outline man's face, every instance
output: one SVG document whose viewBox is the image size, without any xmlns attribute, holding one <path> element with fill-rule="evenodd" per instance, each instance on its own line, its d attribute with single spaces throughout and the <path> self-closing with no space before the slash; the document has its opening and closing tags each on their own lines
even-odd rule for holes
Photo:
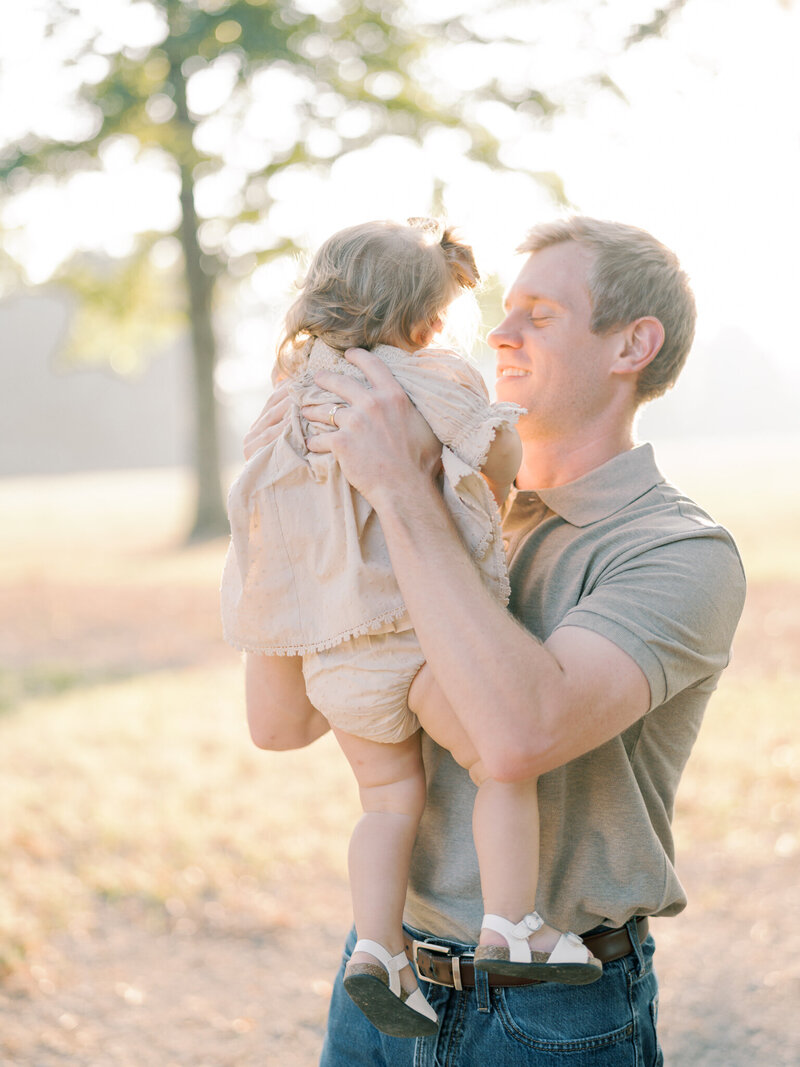
<svg viewBox="0 0 800 1067">
<path fill-rule="evenodd" d="M 521 420 L 520 429 L 559 437 L 581 428 L 603 411 L 609 401 L 613 384 L 609 368 L 621 345 L 618 333 L 600 337 L 589 330 L 592 311 L 587 282 L 591 256 L 573 241 L 551 246 L 531 255 L 507 294 L 504 304 L 506 317 L 488 336 L 489 343 L 496 351 L 496 393 L 498 401 L 512 401 L 528 409 L 528 415 Z"/>
</svg>

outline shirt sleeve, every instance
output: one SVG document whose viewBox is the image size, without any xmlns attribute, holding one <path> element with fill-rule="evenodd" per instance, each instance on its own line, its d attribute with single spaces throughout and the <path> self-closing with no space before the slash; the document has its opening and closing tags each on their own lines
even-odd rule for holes
<svg viewBox="0 0 800 1067">
<path fill-rule="evenodd" d="M 485 382 L 476 368 L 463 357 L 448 351 L 428 350 L 407 363 L 393 368 L 393 373 L 441 442 L 446 445 L 470 468 L 479 469 L 483 466 L 498 429 L 513 426 L 525 410 L 512 403 L 491 403 Z"/>
<path fill-rule="evenodd" d="M 745 580 L 741 562 L 732 540 L 724 529 L 716 527 L 633 552 L 609 568 L 574 608 L 567 613 L 559 626 L 578 626 L 603 635 L 632 657 L 648 679 L 651 696 L 650 711 L 686 689 L 698 685 L 719 673 L 729 662 L 732 639 L 744 604 Z"/>
</svg>

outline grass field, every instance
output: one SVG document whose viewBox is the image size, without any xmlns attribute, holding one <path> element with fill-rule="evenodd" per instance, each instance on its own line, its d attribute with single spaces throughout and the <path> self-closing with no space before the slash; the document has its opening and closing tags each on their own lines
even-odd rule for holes
<svg viewBox="0 0 800 1067">
<path fill-rule="evenodd" d="M 294 929 L 299 905 L 309 924 L 332 927 L 338 939 L 350 920 L 331 913 L 331 896 L 319 887 L 344 885 L 346 840 L 357 810 L 355 790 L 341 756 L 327 738 L 303 753 L 265 754 L 251 747 L 243 724 L 241 671 L 237 655 L 221 642 L 217 617 L 217 589 L 225 543 L 180 547 L 190 502 L 186 479 L 177 472 L 139 472 L 0 482 L 2 544 L 0 559 L 0 972 L 10 985 L 58 937 L 89 938 L 99 909 L 114 909 L 151 929 L 187 935 L 202 931 L 220 938 Z M 762 903 L 771 899 L 776 912 L 800 904 L 800 744 L 796 722 L 800 699 L 800 499 L 784 490 L 795 481 L 796 459 L 785 449 L 667 449 L 661 466 L 735 533 L 745 561 L 751 589 L 730 669 L 713 701 L 679 796 L 675 827 L 698 932 L 715 920 L 749 924 L 739 932 L 750 953 L 766 952 L 779 920 Z M 734 1065 L 724 1049 L 717 1060 L 701 1016 L 710 1006 L 674 992 L 664 1000 L 666 1034 L 680 1063 Z M 750 986 L 753 998 L 787 996 L 795 1005 L 800 991 L 799 951 L 786 951 L 764 966 Z M 0 1064 L 48 1064 L 32 1037 Z M 682 959 L 672 933 L 664 938 L 667 970 L 681 975 Z M 706 1056 L 682 1059 L 699 1029 L 705 1034 Z M 74 1063 L 128 1063 L 126 1059 L 89 1058 Z M 740 1062 L 792 1062 L 747 1055 Z M 758 901 L 740 899 L 758 885 Z M 251 1063 L 235 1056 L 217 1063 Z"/>
</svg>

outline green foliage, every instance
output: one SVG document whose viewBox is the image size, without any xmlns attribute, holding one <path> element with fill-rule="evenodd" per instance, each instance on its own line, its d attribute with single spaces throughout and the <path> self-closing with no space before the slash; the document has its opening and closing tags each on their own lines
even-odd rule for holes
<svg viewBox="0 0 800 1067">
<path fill-rule="evenodd" d="M 656 10 L 650 20 L 633 27 L 626 43 L 628 47 L 651 37 L 663 35 L 673 17 L 679 13 L 686 4 L 688 0 L 670 0 L 665 6 Z"/>
<path fill-rule="evenodd" d="M 295 132 L 289 143 L 265 127 L 262 136 L 270 161 L 242 173 L 238 209 L 230 223 L 264 216 L 272 205 L 268 179 L 287 166 L 327 166 L 333 157 L 371 144 L 382 135 L 396 134 L 420 140 L 433 126 L 458 127 L 470 138 L 465 154 L 499 167 L 499 141 L 472 116 L 476 102 L 493 99 L 549 117 L 559 109 L 544 93 L 531 86 L 523 99 L 487 73 L 486 83 L 465 99 L 443 98 L 438 84 L 421 79 L 419 65 L 434 44 L 490 41 L 470 29 L 467 18 L 428 19 L 422 24 L 413 24 L 403 4 L 343 2 L 329 5 L 326 14 L 311 14 L 284 0 L 139 0 L 159 19 L 160 38 L 144 49 L 121 45 L 114 51 L 62 0 L 50 0 L 51 33 L 72 22 L 71 32 L 83 31 L 83 41 L 74 54 L 75 64 L 88 55 L 101 55 L 108 66 L 104 78 L 81 86 L 77 100 L 93 118 L 94 130 L 77 144 L 28 136 L 19 144 L 0 149 L 0 178 L 7 179 L 12 194 L 23 190 L 43 175 L 65 178 L 79 170 L 102 165 L 102 150 L 116 137 L 134 138 L 141 150 L 155 149 L 168 165 L 190 168 L 195 180 L 227 165 L 225 149 L 215 152 L 199 146 L 197 133 L 207 116 L 193 113 L 186 95 L 193 77 L 221 64 L 232 76 L 231 92 L 213 112 L 231 120 L 244 119 L 252 106 L 258 78 L 267 71 L 281 71 L 295 88 Z M 339 143 L 336 151 L 315 149 L 314 133 L 334 130 Z M 225 266 L 224 241 L 213 252 Z M 284 252 L 283 235 L 276 235 L 275 250 Z M 359 121 L 336 122 L 346 113 Z"/>
<path fill-rule="evenodd" d="M 285 168 L 328 166 L 331 160 L 330 140 L 335 120 L 349 111 L 350 129 L 340 126 L 334 140 L 335 156 L 366 146 L 385 133 L 421 137 L 432 125 L 459 126 L 470 134 L 469 155 L 498 165 L 498 143 L 487 130 L 471 120 L 462 107 L 443 107 L 415 74 L 415 65 L 445 27 L 433 21 L 422 27 L 411 24 L 401 4 L 349 3 L 331 5 L 325 14 L 306 13 L 285 0 L 141 0 L 155 17 L 152 44 L 134 49 L 121 42 L 114 50 L 81 16 L 81 11 L 60 0 L 51 0 L 50 33 L 84 34 L 71 59 L 77 65 L 87 56 L 102 56 L 107 68 L 100 80 L 84 80 L 75 102 L 91 116 L 93 130 L 78 143 L 29 136 L 0 150 L 0 174 L 12 196 L 46 179 L 64 181 L 80 170 L 103 168 L 103 153 L 118 137 L 136 143 L 139 156 L 181 173 L 185 197 L 193 203 L 195 182 L 231 166 L 225 143 L 211 150 L 202 134 L 208 115 L 193 112 L 191 106 L 191 79 L 223 64 L 232 81 L 229 93 L 212 112 L 232 124 L 245 123 L 258 98 L 258 79 L 269 71 L 281 73 L 283 86 L 295 96 L 293 138 L 264 126 L 259 165 L 238 166 L 239 187 L 230 211 L 200 234 L 201 270 L 212 279 L 222 273 L 239 277 L 258 263 L 297 250 L 292 239 L 276 231 L 268 218 L 274 200 L 269 181 Z M 131 368 L 179 326 L 186 304 L 175 284 L 165 285 L 148 258 L 154 235 L 143 234 L 127 260 L 120 264 L 81 256 L 60 271 L 57 279 L 82 297 L 68 354 L 92 361 L 106 357 L 118 368 Z M 239 237 L 252 230 L 251 247 L 241 269 L 229 238 L 236 226 Z M 324 129 L 328 134 L 328 148 L 315 150 L 314 134 Z M 485 89 L 489 97 L 502 95 L 494 82 Z M 184 260 L 194 255 L 184 239 Z M 275 111 L 286 107 L 285 100 L 275 99 Z M 194 231 L 203 220 L 188 222 Z"/>
<path fill-rule="evenodd" d="M 497 101 L 533 121 L 553 118 L 562 106 L 537 85 L 513 85 L 488 64 L 484 81 L 463 97 L 447 90 L 428 59 L 433 50 L 479 44 L 531 50 L 537 42 L 528 4 L 513 36 L 488 32 L 478 15 L 437 17 L 435 4 L 422 19 L 404 4 L 367 0 L 344 0 L 299 4 L 285 0 L 141 0 L 133 6 L 150 13 L 153 29 L 146 47 L 111 41 L 89 22 L 79 4 L 49 0 L 49 34 L 67 34 L 76 41 L 70 61 L 77 67 L 89 56 L 107 65 L 103 75 L 84 78 L 76 98 L 92 128 L 77 143 L 28 135 L 19 144 L 0 147 L 0 173 L 13 197 L 46 177 L 62 181 L 81 170 L 103 167 L 103 152 L 121 136 L 138 145 L 139 156 L 181 173 L 186 194 L 193 197 L 195 183 L 221 171 L 239 183 L 228 210 L 200 235 L 204 272 L 212 278 L 224 271 L 239 277 L 258 263 L 296 250 L 291 236 L 281 233 L 269 214 L 276 200 L 271 180 L 288 167 L 323 168 L 347 152 L 369 146 L 384 135 L 398 135 L 421 141 L 436 127 L 456 127 L 466 136 L 465 155 L 495 167 L 502 166 L 499 141 L 475 116 L 480 102 Z M 133 297 L 141 297 L 142 325 L 136 343 L 146 348 L 160 336 L 161 311 L 153 317 L 151 297 L 160 280 L 143 281 L 150 236 L 142 235 L 126 269 L 96 272 L 90 285 L 85 260 L 60 276 L 93 302 L 88 315 L 97 327 L 99 313 L 119 309 L 126 322 L 118 337 L 132 339 Z M 192 111 L 192 80 L 224 68 L 231 88 L 208 113 Z M 267 117 L 258 131 L 259 150 L 244 158 L 231 142 L 252 117 L 254 108 Z M 659 32 L 686 0 L 674 0 L 633 32 L 632 39 Z M 559 203 L 570 203 L 556 174 L 530 171 Z M 247 260 L 239 270 L 231 235 L 236 228 L 240 241 L 248 226 L 253 233 Z M 291 113 L 292 135 L 268 120 L 271 112 Z M 598 87 L 620 93 L 604 74 L 587 81 L 586 92 Z M 208 137 L 213 120 L 226 124 L 230 137 Z M 524 10 L 507 0 L 493 6 L 493 13 Z M 130 279 L 128 307 L 121 304 L 118 295 Z"/>
<path fill-rule="evenodd" d="M 77 296 L 77 306 L 67 346 L 61 357 L 68 363 L 108 364 L 120 375 L 129 375 L 143 370 L 144 354 L 159 346 L 164 346 L 185 331 L 187 323 L 182 307 L 177 269 L 160 269 L 153 266 L 150 254 L 157 235 L 145 235 L 135 254 L 124 260 L 83 256 L 77 258 L 55 279 Z"/>
<path fill-rule="evenodd" d="M 140 234 L 118 264 L 78 257 L 60 271 L 58 279 L 82 297 L 69 352 L 85 360 L 107 359 L 116 367 L 129 370 L 184 322 L 191 326 L 196 386 L 196 463 L 199 491 L 196 533 L 226 530 L 218 469 L 214 382 L 216 343 L 213 319 L 215 285 L 220 276 L 233 284 L 263 262 L 296 251 L 296 234 L 284 232 L 276 206 L 276 176 L 310 168 L 322 173 L 339 157 L 393 134 L 423 144 L 436 129 L 458 129 L 465 157 L 492 167 L 503 167 L 502 147 L 480 108 L 488 103 L 518 117 L 523 126 L 552 119 L 563 105 L 541 87 L 530 84 L 530 55 L 535 46 L 544 48 L 530 4 L 499 0 L 470 15 L 436 16 L 436 4 L 425 8 L 380 0 L 137 0 L 129 7 L 151 27 L 135 46 L 92 25 L 78 0 L 42 0 L 52 39 L 70 42 L 69 62 L 80 77 L 74 101 L 84 125 L 73 141 L 31 133 L 14 145 L 0 146 L 0 176 L 12 198 L 42 183 L 64 183 L 81 170 L 104 169 L 117 141 L 135 147 L 136 164 L 176 175 L 179 181 L 178 237 L 183 250 L 184 294 L 153 267 L 149 254 L 155 235 Z M 460 93 L 439 74 L 437 58 L 464 47 L 481 49 L 470 92 Z M 226 183 L 227 200 L 211 220 L 197 213 L 197 187 L 216 175 Z M 548 190 L 556 202 L 569 203 L 560 178 L 531 166 L 528 173 Z M 521 60 L 515 74 L 484 60 L 496 46 Z M 675 0 L 638 34 L 661 32 L 669 12 L 686 0 Z M 601 75 L 585 79 L 584 92 L 619 90 Z M 214 97 L 198 100 L 198 91 L 209 76 L 217 78 Z M 500 14 L 515 32 L 491 29 Z M 434 177 L 434 200 L 441 202 L 443 178 Z M 572 0 L 585 13 L 588 0 Z"/>
<path fill-rule="evenodd" d="M 203 218 L 187 220 L 195 235 L 183 234 L 185 267 L 195 257 L 207 279 L 241 277 L 263 261 L 297 251 L 293 238 L 280 232 L 269 215 L 275 201 L 271 180 L 289 167 L 324 168 L 344 153 L 369 146 L 383 135 L 400 135 L 420 141 L 435 127 L 456 127 L 467 135 L 466 156 L 500 167 L 500 145 L 489 129 L 474 120 L 475 105 L 482 100 L 495 100 L 545 116 L 555 114 L 558 105 L 532 86 L 521 99 L 488 71 L 486 83 L 464 100 L 443 95 L 439 84 L 421 76 L 421 64 L 433 45 L 490 40 L 471 29 L 467 18 L 412 20 L 404 5 L 348 0 L 317 7 L 316 15 L 287 0 L 139 0 L 153 15 L 152 41 L 145 47 L 113 46 L 66 0 L 50 0 L 50 34 L 68 31 L 79 40 L 70 61 L 77 65 L 90 56 L 107 64 L 103 77 L 83 80 L 75 101 L 90 118 L 91 131 L 77 143 L 31 135 L 0 150 L 0 174 L 12 196 L 46 180 L 62 182 L 81 170 L 103 169 L 105 152 L 120 137 L 137 146 L 138 159 L 181 173 L 184 221 L 198 181 L 223 171 L 239 183 L 228 211 L 203 228 Z M 149 253 L 156 235 L 140 234 L 130 255 L 118 264 L 106 257 L 80 255 L 59 271 L 58 280 L 82 297 L 67 356 L 87 361 L 108 360 L 118 369 L 134 369 L 147 351 L 162 343 L 186 322 L 187 303 L 178 286 L 153 269 Z M 243 129 L 256 106 L 267 116 L 250 160 L 235 159 L 230 137 L 210 147 L 207 127 L 214 118 Z M 214 69 L 225 68 L 231 88 L 209 114 L 192 111 L 192 81 Z M 291 111 L 292 137 L 269 124 L 272 100 L 264 100 L 265 75 L 279 75 L 265 90 L 274 94 L 274 113 Z M 568 201 L 557 175 L 533 173 L 557 200 Z M 195 308 L 211 300 L 210 291 L 192 301 Z M 243 240 L 250 242 L 245 254 L 237 252 Z M 291 92 L 293 105 L 281 97 Z"/>
</svg>

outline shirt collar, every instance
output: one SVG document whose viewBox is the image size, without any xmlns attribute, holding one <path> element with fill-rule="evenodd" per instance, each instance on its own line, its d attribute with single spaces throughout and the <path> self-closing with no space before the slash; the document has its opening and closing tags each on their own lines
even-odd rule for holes
<svg viewBox="0 0 800 1067">
<path fill-rule="evenodd" d="M 517 499 L 521 504 L 526 498 L 537 497 L 552 511 L 574 526 L 583 527 L 606 518 L 622 509 L 665 480 L 656 465 L 652 445 L 645 444 L 620 454 L 576 480 L 560 486 L 529 492 L 514 489 L 511 504 Z"/>
</svg>

